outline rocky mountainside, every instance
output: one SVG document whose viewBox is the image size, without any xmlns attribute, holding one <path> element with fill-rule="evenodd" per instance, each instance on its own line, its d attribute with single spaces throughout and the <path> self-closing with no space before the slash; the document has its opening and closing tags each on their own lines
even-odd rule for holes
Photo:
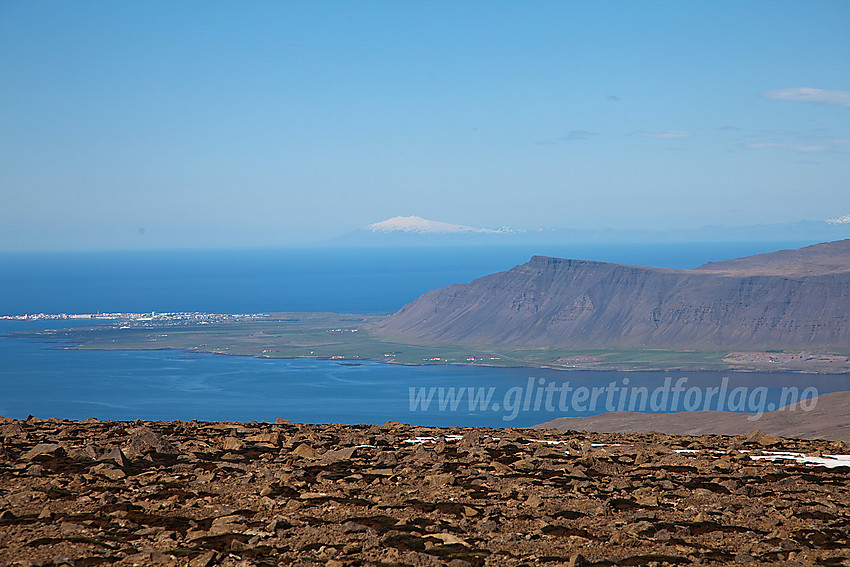
<svg viewBox="0 0 850 567">
<path fill-rule="evenodd" d="M 526 264 L 467 283 L 430 291 L 392 315 L 374 330 L 380 336 L 413 342 L 454 343 L 477 345 L 548 346 L 587 348 L 774 349 L 850 348 L 850 239 L 708 265 L 692 270 L 677 270 L 535 256 Z"/>
<path fill-rule="evenodd" d="M 719 262 L 710 262 L 699 267 L 698 270 L 729 274 L 750 275 L 806 276 L 837 274 L 850 272 L 850 239 L 823 243 L 798 249 L 785 250 Z"/>
<path fill-rule="evenodd" d="M 537 427 L 606 432 L 659 432 L 669 434 L 681 434 L 698 435 L 707 433 L 729 435 L 745 434 L 756 427 L 773 436 L 829 439 L 850 442 L 850 391 L 823 394 L 818 396 L 816 406 L 809 411 L 804 411 L 798 407 L 781 408 L 761 415 L 724 411 L 691 411 L 662 414 L 652 414 L 628 411 L 619 411 L 584 417 L 561 417 L 542 424 Z"/>
<path fill-rule="evenodd" d="M 576 431 L 413 427 L 396 423 L 381 425 L 304 425 L 256 423 L 71 421 L 30 419 L 19 421 L 0 418 L 0 564 L 14 566 L 111 566 L 238 567 L 283 565 L 453 567 L 556 565 L 607 567 L 615 565 L 846 565 L 850 503 L 846 443 L 782 439 L 757 433 L 738 437 L 581 433 Z"/>
</svg>

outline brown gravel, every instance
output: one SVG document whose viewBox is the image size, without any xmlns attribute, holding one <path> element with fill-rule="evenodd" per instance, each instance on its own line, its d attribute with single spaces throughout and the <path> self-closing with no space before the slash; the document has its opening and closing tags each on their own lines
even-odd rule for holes
<svg viewBox="0 0 850 567">
<path fill-rule="evenodd" d="M 213 565 L 411 566 L 628 565 L 850 565 L 850 467 L 794 466 L 749 458 L 762 451 L 795 451 L 811 455 L 850 453 L 846 442 L 783 439 L 760 434 L 739 437 L 585 433 L 572 431 L 412 427 L 404 424 L 366 425 L 307 425 L 246 423 L 65 421 L 56 419 L 0 420 L 0 565 L 164 565 L 202 567 Z"/>
</svg>

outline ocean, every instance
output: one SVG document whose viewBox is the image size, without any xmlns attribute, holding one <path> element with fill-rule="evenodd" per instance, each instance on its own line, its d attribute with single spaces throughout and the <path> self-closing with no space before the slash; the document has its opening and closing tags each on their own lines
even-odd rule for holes
<svg viewBox="0 0 850 567">
<path fill-rule="evenodd" d="M 564 415 L 590 415 L 613 409 L 641 409 L 658 412 L 697 408 L 759 412 L 786 401 L 782 387 L 797 392 L 850 390 L 850 376 L 776 373 L 677 373 L 567 372 L 541 369 L 444 366 L 411 367 L 369 362 L 350 364 L 324 360 L 276 360 L 191 354 L 172 351 L 74 351 L 50 342 L 8 337 L 10 331 L 67 327 L 70 321 L 0 321 L 0 415 L 18 418 L 34 415 L 41 417 L 123 419 L 273 420 L 278 417 L 309 423 L 379 423 L 397 421 L 426 425 L 528 426 Z M 798 246 L 806 243 L 701 243 L 697 244 L 583 245 L 538 248 L 294 249 L 0 254 L 0 314 L 199 311 L 221 313 L 247 313 L 293 311 L 325 311 L 359 313 L 391 313 L 430 289 L 466 281 L 525 262 L 535 254 L 687 269 L 703 263 Z M 592 401 L 573 394 L 586 390 L 588 394 L 612 383 L 614 391 L 598 392 Z M 707 390 L 724 387 L 722 405 L 719 394 L 707 400 Z M 665 403 L 659 403 L 663 390 L 668 392 Z M 566 384 L 572 394 L 561 396 Z M 677 383 L 681 393 L 670 392 Z"/>
<path fill-rule="evenodd" d="M 247 313 L 291 311 L 320 311 L 362 313 L 391 313 L 431 289 L 470 280 L 527 262 L 534 254 L 671 268 L 693 268 L 709 261 L 717 261 L 808 244 L 792 242 L 756 243 L 726 243 L 612 244 L 584 244 L 555 246 L 403 248 L 298 248 L 185 251 L 69 252 L 0 253 L 0 315 L 37 313 L 148 312 L 194 311 L 232 313 Z"/>
</svg>

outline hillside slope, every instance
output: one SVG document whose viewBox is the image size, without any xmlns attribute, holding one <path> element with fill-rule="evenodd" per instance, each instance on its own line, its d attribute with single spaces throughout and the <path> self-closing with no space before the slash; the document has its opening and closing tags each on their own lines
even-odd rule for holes
<svg viewBox="0 0 850 567">
<path fill-rule="evenodd" d="M 757 429 L 771 435 L 783 437 L 816 438 L 850 442 L 850 392 L 834 392 L 820 395 L 814 407 L 809 412 L 797 407 L 784 408 L 761 415 L 723 411 L 690 411 L 662 414 L 653 414 L 625 411 L 604 413 L 599 415 L 582 417 L 560 417 L 536 427 L 613 433 L 624 432 L 658 432 L 667 434 L 688 435 L 716 434 L 725 435 L 741 435 Z"/>
</svg>

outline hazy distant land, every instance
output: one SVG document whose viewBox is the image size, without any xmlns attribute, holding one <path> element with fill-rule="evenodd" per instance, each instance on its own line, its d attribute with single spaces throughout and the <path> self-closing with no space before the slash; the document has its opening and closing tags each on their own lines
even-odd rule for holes
<svg viewBox="0 0 850 567">
<path fill-rule="evenodd" d="M 336 247 L 439 246 L 465 245 L 490 246 L 543 245 L 557 243 L 615 243 L 626 244 L 643 243 L 804 241 L 813 243 L 838 240 L 850 237 L 850 218 L 844 217 L 824 220 L 738 226 L 718 225 L 686 228 L 675 230 L 632 230 L 615 227 L 595 230 L 550 227 L 527 230 L 505 227 L 473 227 L 426 219 L 416 216 L 399 216 L 375 223 L 323 242 L 323 244 Z"/>
</svg>

